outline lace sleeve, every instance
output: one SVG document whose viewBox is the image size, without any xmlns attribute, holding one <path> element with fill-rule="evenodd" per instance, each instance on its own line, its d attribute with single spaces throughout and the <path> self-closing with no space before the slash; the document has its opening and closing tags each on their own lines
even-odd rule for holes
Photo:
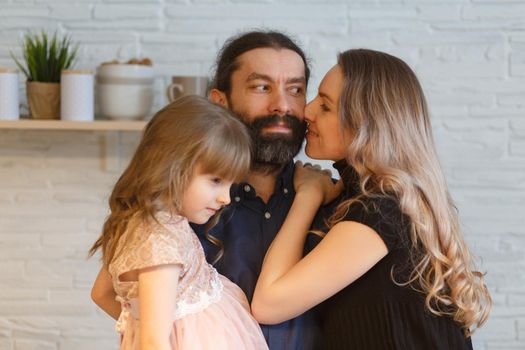
<svg viewBox="0 0 525 350">
<path fill-rule="evenodd" d="M 140 225 L 129 240 L 124 246 L 124 250 L 114 263 L 113 269 L 117 276 L 128 271 L 167 264 L 178 264 L 182 266 L 182 270 L 185 271 L 189 253 L 187 238 L 183 231 L 168 230 L 165 226 L 157 224 L 151 224 L 149 225 Z"/>
</svg>

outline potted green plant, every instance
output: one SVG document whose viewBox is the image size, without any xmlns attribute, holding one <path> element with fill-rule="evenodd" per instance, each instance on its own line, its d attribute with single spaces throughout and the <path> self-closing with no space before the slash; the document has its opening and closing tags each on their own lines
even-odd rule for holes
<svg viewBox="0 0 525 350">
<path fill-rule="evenodd" d="M 56 32 L 50 39 L 45 32 L 39 34 L 26 33 L 22 41 L 23 64 L 10 52 L 17 65 L 27 78 L 26 89 L 29 108 L 31 117 L 39 119 L 59 119 L 60 115 L 60 85 L 61 71 L 64 69 L 69 69 L 73 64 L 76 58 L 78 49 L 78 45 L 73 45 L 69 37 L 59 38 Z"/>
</svg>

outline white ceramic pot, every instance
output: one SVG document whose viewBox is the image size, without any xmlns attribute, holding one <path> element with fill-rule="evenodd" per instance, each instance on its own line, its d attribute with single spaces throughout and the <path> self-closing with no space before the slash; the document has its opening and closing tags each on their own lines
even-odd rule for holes
<svg viewBox="0 0 525 350">
<path fill-rule="evenodd" d="M 99 66 L 97 70 L 97 98 L 100 114 L 111 119 L 126 119 L 135 120 L 142 119 L 149 115 L 153 102 L 153 88 L 154 74 L 152 66 L 125 64 L 111 64 Z"/>
<path fill-rule="evenodd" d="M 134 78 L 153 79 L 154 75 L 154 71 L 152 66 L 143 65 L 137 64 L 105 64 L 97 67 L 97 76 L 102 77 L 125 78 Z"/>
<path fill-rule="evenodd" d="M 137 120 L 142 119 L 150 113 L 153 101 L 153 89 L 152 85 L 136 84 L 138 85 L 110 84 L 97 84 L 97 91 L 99 106 L 101 114 L 111 119 L 128 119 Z"/>
</svg>

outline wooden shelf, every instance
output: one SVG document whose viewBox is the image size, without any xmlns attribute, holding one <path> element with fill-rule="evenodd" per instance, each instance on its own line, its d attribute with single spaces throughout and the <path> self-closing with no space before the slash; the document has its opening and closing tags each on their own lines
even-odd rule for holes
<svg viewBox="0 0 525 350">
<path fill-rule="evenodd" d="M 21 120 L 0 120 L 0 129 L 52 130 L 70 130 L 89 131 L 93 130 L 136 131 L 142 131 L 147 123 L 146 121 L 128 121 L 106 120 L 84 121 L 45 120 L 19 119 Z"/>
</svg>

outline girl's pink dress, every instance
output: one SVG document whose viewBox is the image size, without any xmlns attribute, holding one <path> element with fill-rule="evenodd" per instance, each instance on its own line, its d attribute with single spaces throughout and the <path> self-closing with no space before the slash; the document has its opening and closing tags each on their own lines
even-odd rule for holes
<svg viewBox="0 0 525 350">
<path fill-rule="evenodd" d="M 140 349 L 138 282 L 121 282 L 118 277 L 125 272 L 146 267 L 168 264 L 180 264 L 181 270 L 177 291 L 173 296 L 176 300 L 176 305 L 173 311 L 173 324 L 170 340 L 172 349 L 194 350 L 205 349 L 268 349 L 259 325 L 251 315 L 246 297 L 239 287 L 217 272 L 212 266 L 207 263 L 199 240 L 186 219 L 180 216 L 172 216 L 163 212 L 156 215 L 158 222 L 153 221 L 149 224 L 141 224 L 134 231 L 125 233 L 119 243 L 125 242 L 124 249 L 110 265 L 109 269 L 117 296 L 117 300 L 121 302 L 122 310 L 116 327 L 121 336 L 121 349 Z"/>
</svg>

